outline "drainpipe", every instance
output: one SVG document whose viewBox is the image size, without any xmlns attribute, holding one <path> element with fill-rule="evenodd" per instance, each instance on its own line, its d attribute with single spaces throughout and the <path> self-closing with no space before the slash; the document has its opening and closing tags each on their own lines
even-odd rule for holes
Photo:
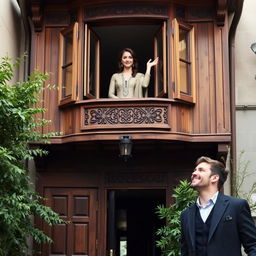
<svg viewBox="0 0 256 256">
<path fill-rule="evenodd" d="M 237 26 L 239 22 L 241 15 L 243 7 L 244 0 L 232 0 L 231 3 L 233 3 L 234 7 L 234 16 L 230 27 L 229 34 L 229 61 L 230 71 L 229 71 L 231 91 L 231 102 L 230 100 L 231 108 L 231 162 L 230 160 L 231 168 L 231 194 L 233 194 L 234 174 L 236 171 L 236 118 L 235 97 L 235 38 Z"/>
<path fill-rule="evenodd" d="M 27 10 L 26 5 L 28 4 L 26 0 L 17 0 L 19 6 L 21 11 L 21 15 L 22 23 L 24 31 L 24 46 L 22 50 L 21 48 L 21 51 L 24 49 L 25 52 L 21 52 L 21 57 L 24 53 L 27 55 L 23 67 L 22 78 L 20 75 L 20 79 L 23 80 L 27 80 L 27 78 L 30 72 L 29 67 L 30 67 L 29 63 L 30 57 L 30 49 L 31 35 L 30 26 L 29 24 Z"/>
</svg>

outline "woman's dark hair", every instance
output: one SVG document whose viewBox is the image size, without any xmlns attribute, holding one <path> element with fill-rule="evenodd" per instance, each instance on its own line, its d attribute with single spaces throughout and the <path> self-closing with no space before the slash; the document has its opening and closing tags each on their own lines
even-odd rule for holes
<svg viewBox="0 0 256 256">
<path fill-rule="evenodd" d="M 119 55 L 118 66 L 119 71 L 117 72 L 121 73 L 123 70 L 123 65 L 121 61 L 122 61 L 122 57 L 124 53 L 124 52 L 128 52 L 132 55 L 133 59 L 132 74 L 133 77 L 135 77 L 138 71 L 138 64 L 135 52 L 132 49 L 128 48 L 124 48 L 120 53 Z"/>
</svg>

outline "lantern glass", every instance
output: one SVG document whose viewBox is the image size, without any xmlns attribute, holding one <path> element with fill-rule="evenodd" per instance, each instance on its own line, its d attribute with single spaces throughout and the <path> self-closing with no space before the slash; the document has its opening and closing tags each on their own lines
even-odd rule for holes
<svg viewBox="0 0 256 256">
<path fill-rule="evenodd" d="M 132 145 L 132 140 L 131 142 L 132 137 L 128 135 L 124 135 L 120 137 L 120 145 L 119 143 L 120 151 L 120 157 L 123 157 L 126 162 L 128 158 L 131 157 Z"/>
</svg>

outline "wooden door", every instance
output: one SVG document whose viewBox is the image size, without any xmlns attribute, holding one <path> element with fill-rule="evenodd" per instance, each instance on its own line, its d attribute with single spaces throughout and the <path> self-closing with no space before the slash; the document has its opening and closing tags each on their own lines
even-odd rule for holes
<svg viewBox="0 0 256 256">
<path fill-rule="evenodd" d="M 56 255 L 60 256 L 63 255 L 67 256 L 78 255 L 96 256 L 96 246 L 97 242 L 96 237 L 96 222 L 97 200 L 97 189 L 72 188 L 45 188 L 45 197 L 47 198 L 46 205 L 50 207 L 60 215 L 63 219 L 70 222 L 67 224 L 63 224 L 50 227 L 45 225 L 44 230 L 48 236 L 52 238 L 54 242 L 51 244 L 44 245 L 43 250 L 43 256 L 51 255 L 52 256 Z"/>
</svg>

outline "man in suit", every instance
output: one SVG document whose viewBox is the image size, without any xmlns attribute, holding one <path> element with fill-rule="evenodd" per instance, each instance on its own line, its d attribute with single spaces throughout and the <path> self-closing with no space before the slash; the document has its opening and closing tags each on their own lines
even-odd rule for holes
<svg viewBox="0 0 256 256">
<path fill-rule="evenodd" d="M 243 199 L 240 199 L 224 195 L 219 191 L 222 187 L 227 178 L 228 173 L 225 169 L 225 166 L 220 162 L 207 157 L 201 157 L 196 161 L 196 166 L 191 177 L 191 186 L 198 191 L 198 196 L 197 201 L 181 213 L 181 228 L 182 232 L 181 241 L 181 256 L 241 256 L 241 245 L 243 245 L 245 252 L 250 256 L 256 256 L 256 229 L 247 201 Z"/>
</svg>

